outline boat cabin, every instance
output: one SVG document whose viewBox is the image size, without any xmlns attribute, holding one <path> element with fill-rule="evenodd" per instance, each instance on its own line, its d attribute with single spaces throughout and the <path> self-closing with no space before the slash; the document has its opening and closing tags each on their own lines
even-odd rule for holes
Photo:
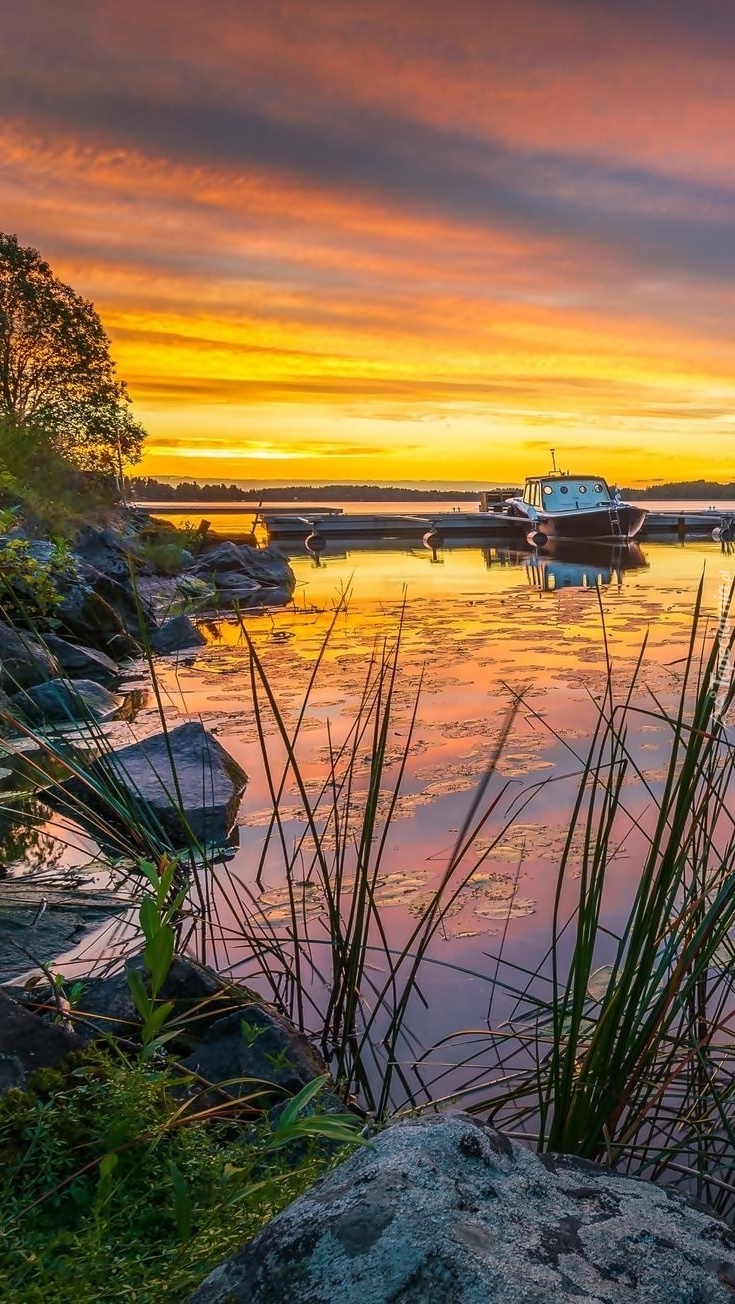
<svg viewBox="0 0 735 1304">
<path fill-rule="evenodd" d="M 598 477 L 552 474 L 547 476 L 527 478 L 523 496 L 524 506 L 531 507 L 540 512 L 551 513 L 589 509 L 601 506 L 611 506 L 615 501 L 605 480 Z"/>
</svg>

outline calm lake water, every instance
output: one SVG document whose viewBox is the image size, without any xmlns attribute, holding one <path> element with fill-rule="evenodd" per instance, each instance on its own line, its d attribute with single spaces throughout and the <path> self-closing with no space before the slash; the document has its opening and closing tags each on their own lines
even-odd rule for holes
<svg viewBox="0 0 735 1304">
<path fill-rule="evenodd" d="M 661 783 L 667 754 L 667 730 L 656 718 L 656 700 L 671 706 L 678 691 L 697 587 L 704 573 L 704 610 L 711 632 L 719 614 L 718 587 L 735 566 L 713 541 L 646 545 L 626 560 L 592 551 L 558 560 L 476 547 L 447 549 L 434 560 L 426 549 L 368 549 L 292 559 L 298 585 L 292 607 L 247 613 L 247 625 L 288 725 L 294 725 L 320 648 L 337 606 L 342 603 L 297 745 L 309 792 L 316 792 L 328 773 L 328 748 L 346 737 L 359 700 L 368 661 L 377 641 L 394 639 L 405 603 L 399 677 L 389 747 L 395 777 L 420 682 L 423 678 L 410 752 L 377 886 L 388 940 L 400 950 L 438 879 L 491 757 L 514 700 L 521 703 L 486 796 L 498 805 L 473 847 L 478 866 L 452 906 L 434 941 L 410 1024 L 418 1045 L 427 1047 L 461 1029 L 484 1029 L 500 944 L 508 961 L 528 969 L 539 964 L 548 942 L 552 898 L 578 775 L 606 685 L 605 632 L 615 688 L 622 696 L 647 638 L 630 739 L 638 760 L 653 787 Z M 214 882 L 218 926 L 208 936 L 208 957 L 222 968 L 253 977 L 232 899 L 238 894 L 285 933 L 288 915 L 281 854 L 275 842 L 268 851 L 261 885 L 254 880 L 272 807 L 252 710 L 248 651 L 237 621 L 226 616 L 207 625 L 208 646 L 177 665 L 161 662 L 169 722 L 199 716 L 251 776 L 239 816 L 239 847 Z M 644 787 L 631 776 L 625 782 L 631 825 L 617 845 L 609 873 L 605 915 L 613 929 L 626 911 L 640 870 L 641 840 L 633 825 L 651 808 Z M 286 835 L 291 843 L 303 832 L 303 805 L 292 783 L 284 795 Z M 75 847 L 54 850 L 59 866 L 83 865 L 94 848 L 85 835 L 74 831 Z M 307 883 L 300 904 L 317 940 L 324 901 Z M 158 728 L 154 710 L 145 709 L 132 725 L 116 726 L 119 740 Z M 462 1052 L 454 1042 L 429 1057 L 437 1076 Z M 118 925 L 96 949 L 112 956 L 123 943 L 126 927 Z M 87 942 L 58 963 L 68 973 L 90 953 Z M 50 856 L 58 823 L 45 824 L 40 845 Z M 573 856 L 567 888 L 571 899 L 578 874 Z M 370 747 L 361 748 L 362 774 L 368 774 Z"/>
</svg>

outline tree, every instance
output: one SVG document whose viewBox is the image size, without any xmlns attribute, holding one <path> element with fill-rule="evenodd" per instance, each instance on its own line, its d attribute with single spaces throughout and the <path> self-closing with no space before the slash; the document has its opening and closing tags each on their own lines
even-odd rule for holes
<svg viewBox="0 0 735 1304">
<path fill-rule="evenodd" d="M 16 236 L 0 233 L 0 416 L 17 428 L 37 427 L 47 433 L 56 451 L 83 469 L 120 474 L 122 463 L 139 461 L 145 432 L 133 418 L 126 386 L 116 376 L 108 339 L 95 307 L 55 277 L 36 249 L 21 246 Z"/>
</svg>

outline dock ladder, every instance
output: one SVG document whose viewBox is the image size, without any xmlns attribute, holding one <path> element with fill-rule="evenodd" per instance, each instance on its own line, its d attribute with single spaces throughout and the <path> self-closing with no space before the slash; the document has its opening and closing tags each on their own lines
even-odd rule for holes
<svg viewBox="0 0 735 1304">
<path fill-rule="evenodd" d="M 621 526 L 618 507 L 616 504 L 609 507 L 609 516 L 611 532 L 611 537 L 623 539 L 623 532 Z"/>
</svg>

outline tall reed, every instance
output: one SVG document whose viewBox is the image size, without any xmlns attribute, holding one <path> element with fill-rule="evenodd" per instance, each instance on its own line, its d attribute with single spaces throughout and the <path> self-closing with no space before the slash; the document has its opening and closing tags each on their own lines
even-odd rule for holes
<svg viewBox="0 0 735 1304">
<path fill-rule="evenodd" d="M 724 720 L 735 695 L 734 685 L 721 682 L 722 662 L 734 640 L 704 628 L 701 581 L 675 709 L 667 709 L 652 691 L 642 703 L 636 693 L 643 686 L 643 652 L 621 701 L 615 697 L 611 664 L 597 726 L 583 769 L 557 877 L 549 951 L 535 970 L 524 972 L 499 959 L 499 987 L 516 1002 L 512 1017 L 477 1035 L 490 1050 L 484 1078 L 477 1072 L 467 1084 L 469 1108 L 532 1140 L 539 1149 L 579 1155 L 653 1177 L 683 1182 L 718 1210 L 735 1208 L 735 947 L 735 744 Z M 639 878 L 621 927 L 613 931 L 609 921 L 609 878 L 616 848 L 631 835 L 642 848 Z M 666 730 L 669 752 L 661 787 L 650 781 L 636 757 L 632 728 L 642 720 Z M 628 779 L 647 797 L 648 809 L 641 814 L 630 808 L 625 796 Z"/>
<path fill-rule="evenodd" d="M 473 842 L 500 805 L 508 783 L 492 784 L 498 760 L 518 707 L 511 707 L 497 746 L 489 750 L 486 771 L 443 872 L 398 943 L 389 940 L 378 892 L 390 835 L 411 752 L 421 690 L 419 682 L 410 709 L 404 741 L 398 755 L 390 756 L 403 626 L 402 615 L 394 637 L 376 644 L 367 665 L 362 690 L 344 740 L 338 744 L 327 726 L 328 758 L 323 777 L 315 785 L 308 783 L 298 744 L 311 697 L 340 612 L 338 608 L 321 644 L 293 730 L 289 729 L 267 672 L 245 625 L 241 627 L 248 651 L 251 694 L 262 761 L 272 811 L 252 880 L 246 882 L 225 868 L 219 878 L 219 894 L 228 917 L 221 929 L 224 941 L 243 945 L 261 982 L 266 982 L 277 1005 L 304 1030 L 315 1034 L 343 1092 L 357 1092 L 379 1116 L 405 1098 L 414 1100 L 421 1080 L 408 1081 L 398 1050 L 414 1063 L 417 1049 L 407 1023 L 413 1000 L 420 1000 L 420 973 L 447 912 L 478 867 L 507 830 L 507 821 L 479 858 L 472 854 Z M 268 856 L 275 850 L 288 897 L 288 922 L 284 933 L 271 923 L 258 895 Z M 293 840 L 289 828 L 291 792 L 296 791 L 301 804 L 300 829 Z M 319 920 L 310 919 L 305 908 L 306 891 L 323 903 Z M 361 763 L 367 750 L 368 774 L 361 782 Z"/>
</svg>

